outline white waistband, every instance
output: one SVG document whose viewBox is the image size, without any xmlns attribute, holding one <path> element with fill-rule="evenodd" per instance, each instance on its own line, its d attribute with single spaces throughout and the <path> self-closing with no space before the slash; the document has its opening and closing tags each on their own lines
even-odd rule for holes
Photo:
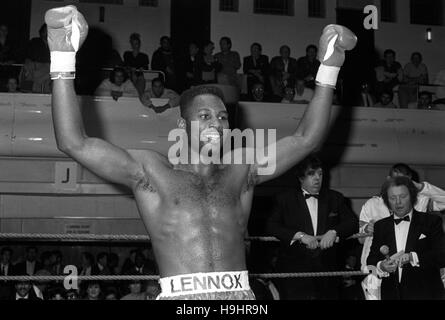
<svg viewBox="0 0 445 320">
<path fill-rule="evenodd" d="M 241 291 L 250 290 L 248 275 L 248 271 L 239 271 L 235 272 L 219 272 L 199 273 L 187 274 L 161 278 L 159 281 L 162 291 L 161 296 L 166 297 L 172 297 L 182 295 L 216 292 Z"/>
</svg>

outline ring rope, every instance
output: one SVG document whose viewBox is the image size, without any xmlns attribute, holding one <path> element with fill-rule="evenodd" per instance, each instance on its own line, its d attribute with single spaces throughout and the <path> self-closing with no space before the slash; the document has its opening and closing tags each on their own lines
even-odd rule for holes
<svg viewBox="0 0 445 320">
<path fill-rule="evenodd" d="M 113 280 L 157 280 L 161 277 L 158 275 L 80 275 L 76 276 L 72 275 L 43 275 L 37 276 L 24 275 L 20 276 L 0 276 L 0 281 L 62 281 L 66 279 L 79 280 L 79 281 L 94 280 L 98 281 Z M 333 271 L 329 272 L 311 272 L 289 273 L 268 273 L 250 274 L 249 277 L 266 278 L 291 278 L 314 277 L 328 277 L 351 276 L 361 276 L 370 274 L 360 271 Z"/>
<path fill-rule="evenodd" d="M 147 235 L 130 235 L 126 234 L 116 235 L 106 234 L 102 235 L 98 234 L 54 234 L 32 233 L 0 233 L 0 239 L 42 239 L 65 240 L 114 240 L 137 241 L 149 241 L 151 238 Z M 253 241 L 275 242 L 280 241 L 276 238 L 271 236 L 252 236 L 246 238 L 246 240 Z M 351 236 L 347 239 L 355 239 L 364 238 L 372 236 L 372 234 L 363 233 L 359 233 Z"/>
</svg>

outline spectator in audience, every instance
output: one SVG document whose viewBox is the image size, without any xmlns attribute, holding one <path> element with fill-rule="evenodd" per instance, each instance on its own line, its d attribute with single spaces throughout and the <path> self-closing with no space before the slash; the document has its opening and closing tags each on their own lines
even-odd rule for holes
<svg viewBox="0 0 445 320">
<path fill-rule="evenodd" d="M 124 60 L 124 65 L 133 69 L 134 70 L 149 70 L 149 58 L 147 54 L 140 52 L 141 42 L 140 34 L 136 33 L 132 33 L 130 36 L 130 43 L 132 50 L 130 51 L 125 51 L 123 56 Z"/>
<path fill-rule="evenodd" d="M 143 255 L 145 260 L 145 264 L 151 271 L 152 269 L 154 273 L 158 273 L 158 270 L 154 254 L 151 242 L 142 248 L 141 252 Z"/>
<path fill-rule="evenodd" d="M 26 248 L 26 254 L 25 261 L 19 263 L 14 266 L 14 273 L 17 274 L 21 274 L 34 275 L 37 270 L 41 269 L 41 265 L 39 261 L 37 261 L 37 248 L 34 246 L 30 246 Z"/>
<path fill-rule="evenodd" d="M 206 41 L 203 46 L 203 54 L 199 56 L 197 68 L 198 68 L 198 76 L 201 84 L 217 83 L 216 76 L 217 72 L 220 68 L 220 64 L 215 58 L 213 54 L 214 48 L 214 43 L 211 41 Z"/>
<path fill-rule="evenodd" d="M 29 281 L 17 281 L 15 284 L 15 289 L 11 298 L 11 300 L 43 300 L 42 298 L 38 296 L 33 288 L 33 284 Z"/>
<path fill-rule="evenodd" d="M 430 214 L 421 213 L 414 209 L 419 190 L 410 178 L 405 176 L 397 176 L 386 181 L 382 188 L 381 195 L 386 206 L 393 212 L 393 216 L 389 216 L 376 222 L 374 226 L 374 234 L 372 244 L 367 262 L 368 265 L 375 267 L 381 278 L 381 300 L 399 300 L 442 299 L 445 293 L 440 274 L 440 268 L 445 266 L 445 240 L 440 217 Z M 381 246 L 387 246 L 390 258 L 386 258 L 381 251 Z"/>
<path fill-rule="evenodd" d="M 105 291 L 105 300 L 119 300 L 119 295 L 117 289 L 114 287 L 108 287 Z"/>
<path fill-rule="evenodd" d="M 276 266 L 278 272 L 321 272 L 339 270 L 337 251 L 336 238 L 346 239 L 357 231 L 359 226 L 356 216 L 348 206 L 342 194 L 327 188 L 322 188 L 323 176 L 322 162 L 316 156 L 310 155 L 297 165 L 297 176 L 301 187 L 298 191 L 292 190 L 278 196 L 276 205 L 267 223 L 267 232 L 281 240 L 281 248 Z M 335 278 L 293 278 L 280 281 L 279 289 L 281 298 L 288 300 L 338 299 L 341 279 Z"/>
<path fill-rule="evenodd" d="M 61 286 L 58 286 L 51 288 L 48 293 L 49 299 L 50 300 L 66 300 L 65 290 Z"/>
<path fill-rule="evenodd" d="M 135 264 L 135 260 L 136 254 L 138 250 L 136 249 L 132 249 L 129 254 L 129 255 L 125 260 L 121 269 L 121 274 L 127 274 L 128 271 L 133 268 Z"/>
<path fill-rule="evenodd" d="M 268 56 L 262 54 L 262 48 L 261 44 L 257 43 L 253 43 L 250 48 L 251 56 L 244 57 L 243 62 L 243 71 L 247 76 L 247 89 L 250 93 L 255 83 L 260 83 L 265 86 L 268 78 L 269 60 Z"/>
<path fill-rule="evenodd" d="M 92 270 L 94 263 L 94 258 L 92 254 L 88 252 L 82 252 L 81 257 L 81 265 L 78 269 L 79 271 L 79 275 L 92 275 Z"/>
<path fill-rule="evenodd" d="M 294 88 L 290 86 L 286 86 L 284 90 L 284 96 L 282 100 L 281 99 L 281 103 L 288 103 L 286 104 L 294 103 L 294 100 L 295 92 Z"/>
<path fill-rule="evenodd" d="M 361 98 L 362 96 L 361 102 L 361 106 L 368 107 L 372 107 L 375 105 L 374 100 L 374 98 L 370 91 L 370 85 L 367 83 L 363 83 L 361 87 Z M 392 95 L 392 90 L 391 93 Z"/>
<path fill-rule="evenodd" d="M 102 295 L 102 286 L 100 282 L 101 281 L 92 280 L 88 280 L 87 282 L 86 280 L 84 285 L 86 289 L 85 290 L 84 300 L 103 300 Z"/>
<path fill-rule="evenodd" d="M 407 63 L 403 70 L 403 84 L 400 84 L 398 92 L 399 100 L 399 104 L 402 109 L 408 107 L 409 103 L 417 101 L 417 95 L 418 91 L 420 85 L 428 84 L 428 71 L 426 65 L 422 61 L 422 55 L 418 52 L 414 52 L 411 56 L 411 62 Z"/>
<path fill-rule="evenodd" d="M 418 101 L 416 102 L 411 102 L 408 106 L 409 109 L 414 109 L 433 110 L 437 110 L 437 108 L 434 103 L 433 105 L 432 97 L 432 93 L 427 91 L 421 91 L 420 93 L 419 91 Z"/>
<path fill-rule="evenodd" d="M 191 42 L 188 48 L 188 52 L 184 63 L 185 77 L 185 89 L 198 85 L 200 81 L 199 69 L 198 66 L 200 51 L 198 46 L 196 42 Z"/>
<path fill-rule="evenodd" d="M 127 295 L 123 296 L 120 300 L 146 300 L 146 293 L 142 291 L 142 282 L 139 280 L 133 280 L 129 282 L 128 286 L 130 291 Z"/>
<path fill-rule="evenodd" d="M 293 98 L 293 102 L 299 104 L 307 104 L 311 101 L 314 94 L 314 92 L 311 88 L 306 87 L 304 79 L 298 78 L 296 81 L 295 90 L 295 94 Z"/>
<path fill-rule="evenodd" d="M 68 291 L 67 289 L 66 295 L 66 299 L 69 300 L 77 300 L 79 299 L 78 292 L 74 289 L 69 289 Z"/>
<path fill-rule="evenodd" d="M 108 256 L 108 268 L 111 275 L 118 275 L 119 273 L 119 256 L 115 253 L 110 253 Z"/>
<path fill-rule="evenodd" d="M 284 88 L 287 86 L 295 86 L 295 81 L 297 73 L 297 62 L 295 58 L 290 57 L 290 47 L 286 45 L 280 46 L 280 56 L 277 56 L 272 59 L 270 65 L 270 82 L 272 94 L 278 96 L 282 98 L 284 94 Z"/>
<path fill-rule="evenodd" d="M 6 65 L 14 63 L 13 45 L 12 44 L 9 37 L 8 36 L 8 27 L 4 24 L 0 24 L 0 65 Z"/>
<path fill-rule="evenodd" d="M 403 79 L 403 72 L 401 64 L 394 59 L 396 59 L 396 55 L 395 51 L 391 49 L 387 49 L 384 53 L 384 60 L 380 61 L 375 69 L 376 73 L 376 96 L 380 96 L 381 93 L 385 91 L 393 91 L 394 87 L 398 85 Z"/>
<path fill-rule="evenodd" d="M 130 268 L 126 270 L 125 269 L 125 274 L 128 275 L 146 275 L 155 274 L 156 270 L 151 269 L 150 267 L 146 265 L 144 255 L 139 251 L 137 251 L 135 255 L 135 264 Z"/>
<path fill-rule="evenodd" d="M 152 69 L 162 71 L 165 73 L 165 77 L 164 81 L 167 88 L 176 89 L 177 82 L 176 75 L 174 58 L 171 43 L 171 39 L 167 36 L 163 36 L 160 40 L 160 47 L 153 53 L 152 60 Z"/>
<path fill-rule="evenodd" d="M 13 49 L 13 45 L 10 40 L 8 36 L 8 27 L 4 24 L 0 24 L 0 87 L 3 88 L 5 84 L 5 80 L 11 77 L 11 76 L 15 76 L 16 71 L 10 65 L 14 63 L 16 58 Z"/>
<path fill-rule="evenodd" d="M 231 86 L 240 87 L 237 72 L 241 67 L 241 62 L 239 53 L 231 50 L 232 46 L 232 40 L 228 37 L 222 37 L 220 40 L 220 47 L 221 51 L 215 55 L 215 59 L 220 63 L 221 67 L 217 75 L 218 79 L 218 83 Z"/>
<path fill-rule="evenodd" d="M 272 97 L 267 93 L 263 84 L 259 82 L 252 85 L 252 90 L 251 88 L 250 94 L 245 97 L 245 100 L 249 101 L 258 102 L 280 102 L 281 99 L 278 98 L 274 96 Z"/>
<path fill-rule="evenodd" d="M 13 252 L 11 248 L 7 247 L 3 247 L 0 252 L 0 275 L 2 276 L 6 276 L 11 275 L 13 271 L 13 267 L 11 263 L 11 260 Z M 4 300 L 9 298 L 14 290 L 12 281 L 0 281 L 0 300 Z"/>
<path fill-rule="evenodd" d="M 389 90 L 388 91 L 384 91 L 380 94 L 378 102 L 372 107 L 379 108 L 397 108 L 397 107 L 393 102 L 393 91 Z"/>
<path fill-rule="evenodd" d="M 18 86 L 18 82 L 17 78 L 13 77 L 11 77 L 7 79 L 6 87 L 6 91 L 10 93 L 19 93 L 20 91 Z"/>
<path fill-rule="evenodd" d="M 117 101 L 121 97 L 138 97 L 138 92 L 132 82 L 128 78 L 126 71 L 121 67 L 116 67 L 110 74 L 109 79 L 104 79 L 95 91 L 95 95 L 100 96 L 110 96 Z"/>
<path fill-rule="evenodd" d="M 146 283 L 146 289 L 145 291 L 147 300 L 156 300 L 157 296 L 161 293 L 161 289 L 159 284 L 158 281 L 154 280 L 148 280 Z"/>
<path fill-rule="evenodd" d="M 319 60 L 317 59 L 318 49 L 315 45 L 309 45 L 306 49 L 306 56 L 300 57 L 297 61 L 297 67 L 298 77 L 303 79 L 307 88 L 315 89 L 315 80 L 320 64 Z"/>
<path fill-rule="evenodd" d="M 29 85 L 31 91 L 37 93 L 51 93 L 50 64 L 50 54 L 47 39 L 47 27 L 44 23 L 39 30 L 39 37 L 31 39 L 26 50 L 26 55 L 25 64 L 23 68 L 24 79 Z"/>
<path fill-rule="evenodd" d="M 54 275 L 63 275 L 64 273 L 64 266 L 62 263 L 63 256 L 60 250 L 56 250 L 52 251 L 50 256 L 51 266 L 51 273 Z"/>
<path fill-rule="evenodd" d="M 96 259 L 96 263 L 92 266 L 92 270 L 91 271 L 92 275 L 109 275 L 110 273 L 109 269 L 108 268 L 108 262 L 107 264 L 108 258 L 108 254 L 105 252 L 101 252 L 97 254 Z"/>
<path fill-rule="evenodd" d="M 418 191 L 414 209 L 419 212 L 440 211 L 445 209 L 445 191 L 427 182 L 419 183 L 413 180 L 413 171 L 407 164 L 399 163 L 393 166 L 390 170 L 388 178 L 393 178 L 399 176 L 407 177 L 412 180 L 414 185 Z M 360 214 L 360 232 L 368 233 L 372 235 L 374 231 L 374 223 L 391 215 L 390 212 L 383 199 L 382 195 L 371 197 L 362 207 Z M 364 239 L 363 247 L 361 257 L 361 270 L 368 273 L 367 260 L 373 239 L 373 237 L 371 236 Z M 362 285 L 366 289 L 373 282 L 375 283 L 376 279 L 372 274 L 364 280 Z"/>
<path fill-rule="evenodd" d="M 130 43 L 132 50 L 130 51 L 125 51 L 123 56 L 124 60 L 124 66 L 128 67 L 130 71 L 131 79 L 135 87 L 139 88 L 143 91 L 145 88 L 145 79 L 142 70 L 149 70 L 149 58 L 147 54 L 140 52 L 141 42 L 140 35 L 137 33 L 132 33 L 130 36 Z"/>
<path fill-rule="evenodd" d="M 148 107 L 152 109 L 157 113 L 161 113 L 168 109 L 177 107 L 179 104 L 180 97 L 177 93 L 172 90 L 165 87 L 162 78 L 156 78 L 152 80 L 152 85 L 150 89 L 140 96 L 140 100 L 143 105 Z M 157 102 L 156 99 L 163 99 Z"/>
</svg>

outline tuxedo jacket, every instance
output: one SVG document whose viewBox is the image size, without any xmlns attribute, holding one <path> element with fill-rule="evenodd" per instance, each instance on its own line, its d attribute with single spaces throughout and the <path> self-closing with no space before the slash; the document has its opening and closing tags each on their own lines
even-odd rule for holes
<svg viewBox="0 0 445 320">
<path fill-rule="evenodd" d="M 25 275 L 27 274 L 26 265 L 26 261 L 23 261 L 13 266 L 12 271 L 13 274 L 16 275 Z M 43 267 L 42 266 L 40 262 L 36 261 L 34 270 L 34 274 L 39 270 Z"/>
<path fill-rule="evenodd" d="M 442 225 L 442 219 L 438 216 L 430 214 L 413 211 L 412 220 L 410 225 L 405 248 L 405 253 L 416 252 L 419 260 L 419 267 L 414 267 L 407 263 L 403 268 L 401 280 L 399 283 L 399 275 L 397 270 L 388 277 L 382 277 L 381 294 L 382 300 L 409 299 L 438 299 L 443 298 L 444 288 L 440 275 L 440 268 L 445 267 L 445 240 Z M 367 260 L 367 264 L 376 266 L 378 262 L 386 258 L 380 252 L 381 246 L 385 245 L 389 247 L 389 256 L 397 253 L 394 218 L 391 216 L 375 222 L 373 240 L 369 255 Z"/>
<path fill-rule="evenodd" d="M 306 245 L 302 244 L 298 241 L 291 243 L 292 239 L 296 233 L 300 231 L 310 235 L 315 235 L 309 210 L 301 189 L 293 189 L 277 197 L 276 204 L 272 214 L 267 223 L 267 227 L 268 233 L 278 238 L 281 242 L 281 248 L 278 261 L 279 261 L 277 268 L 283 271 L 311 271 L 334 270 L 338 269 L 337 252 L 338 243 L 331 248 L 324 250 L 318 248 L 314 250 L 307 249 Z M 343 196 L 341 193 L 328 189 L 321 189 L 318 200 L 318 214 L 316 235 L 322 235 L 331 230 L 335 230 L 341 241 L 358 232 L 359 228 L 358 220 L 356 216 L 346 204 Z"/>
</svg>

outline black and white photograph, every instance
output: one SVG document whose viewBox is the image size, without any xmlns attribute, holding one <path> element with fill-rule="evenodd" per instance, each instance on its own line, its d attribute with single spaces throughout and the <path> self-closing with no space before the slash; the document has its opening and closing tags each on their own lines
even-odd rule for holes
<svg viewBox="0 0 445 320">
<path fill-rule="evenodd" d="M 176 318 L 243 318 L 270 319 L 301 304 L 326 306 L 371 308 L 368 301 L 445 301 L 445 0 L 4 0 L 0 2 L 0 303 L 17 304 L 16 300 L 34 300 L 33 306 L 48 300 L 95 300 L 103 307 L 107 300 L 136 300 Z"/>
</svg>

